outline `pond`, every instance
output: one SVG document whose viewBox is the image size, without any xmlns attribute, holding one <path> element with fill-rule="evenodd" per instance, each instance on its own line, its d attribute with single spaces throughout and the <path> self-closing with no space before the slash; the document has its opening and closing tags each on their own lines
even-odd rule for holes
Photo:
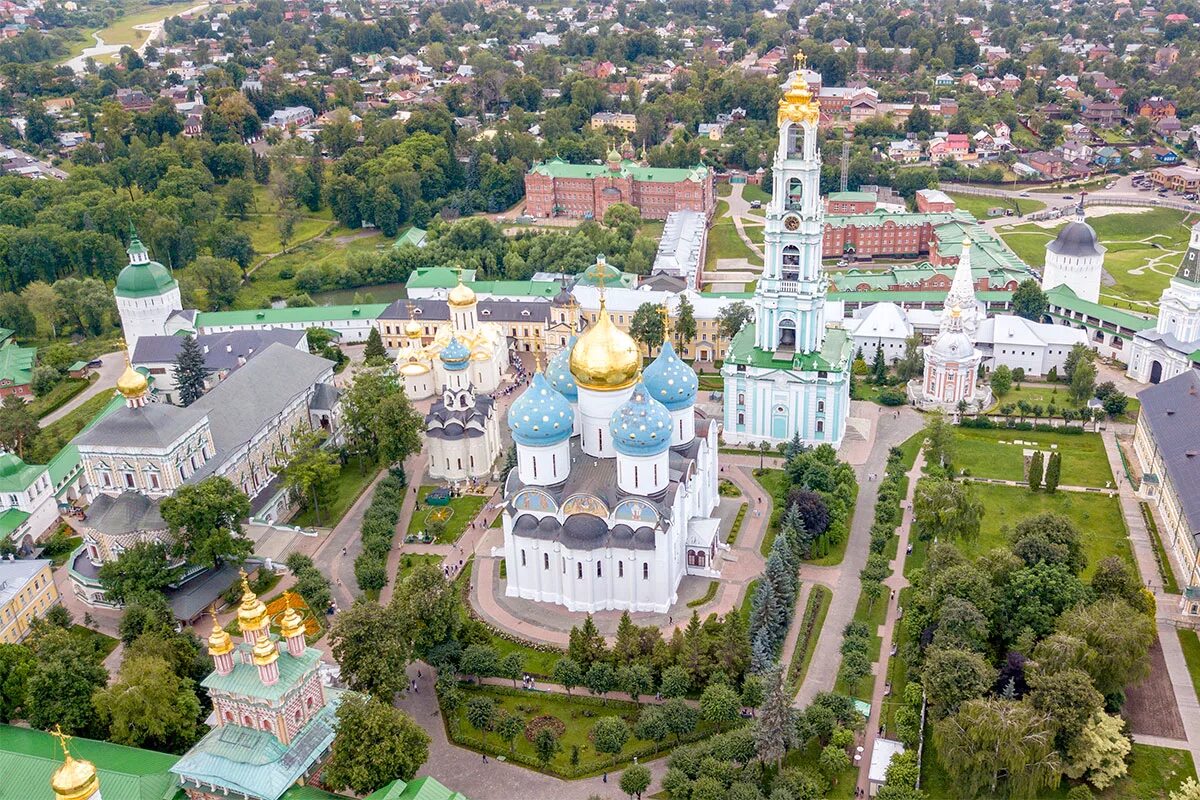
<svg viewBox="0 0 1200 800">
<path fill-rule="evenodd" d="M 332 290 L 316 293 L 311 296 L 317 305 L 349 305 L 355 303 L 355 296 L 358 295 L 359 301 L 365 303 L 389 303 L 405 297 L 405 285 L 402 281 L 384 284 L 347 289 Z"/>
</svg>

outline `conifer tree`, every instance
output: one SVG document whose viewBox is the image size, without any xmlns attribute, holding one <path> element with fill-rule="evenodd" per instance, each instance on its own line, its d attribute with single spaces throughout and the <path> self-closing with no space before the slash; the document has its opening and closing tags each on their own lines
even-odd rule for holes
<svg viewBox="0 0 1200 800">
<path fill-rule="evenodd" d="M 786 752 L 792 745 L 795 737 L 795 716 L 791 704 L 791 699 L 784 688 L 782 670 L 779 664 L 774 664 L 762 675 L 765 691 L 764 700 L 760 708 L 759 719 L 755 732 L 755 744 L 757 753 L 763 762 L 772 762 L 779 767 Z"/>
<path fill-rule="evenodd" d="M 1055 493 L 1061 477 L 1061 455 L 1056 451 L 1050 454 L 1047 465 L 1044 478 L 1044 483 L 1046 491 L 1051 494 Z"/>
<path fill-rule="evenodd" d="M 378 329 L 373 327 L 369 333 L 366 346 L 364 352 L 364 360 L 368 363 L 374 363 L 374 359 L 387 359 L 387 352 L 384 346 L 380 335 Z"/>
<path fill-rule="evenodd" d="M 189 406 L 204 394 L 206 377 L 209 371 L 206 365 L 204 354 L 194 336 L 189 335 L 184 338 L 181 349 L 175 360 L 173 375 L 177 390 L 179 403 L 185 407 Z"/>
<path fill-rule="evenodd" d="M 1037 491 L 1041 488 L 1044 468 L 1043 455 L 1041 451 L 1035 451 L 1030 461 L 1028 473 L 1028 485 L 1031 491 Z"/>
<path fill-rule="evenodd" d="M 886 378 L 886 364 L 881 342 L 877 346 L 872 366 L 873 379 L 876 384 L 883 384 Z"/>
</svg>

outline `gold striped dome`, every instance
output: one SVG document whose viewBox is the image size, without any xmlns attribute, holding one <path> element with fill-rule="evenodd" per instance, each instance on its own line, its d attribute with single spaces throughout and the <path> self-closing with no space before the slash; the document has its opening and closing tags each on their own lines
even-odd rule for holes
<svg viewBox="0 0 1200 800">
<path fill-rule="evenodd" d="M 638 376 L 642 361 L 638 346 L 632 338 L 613 323 L 606 309 L 605 300 L 601 297 L 597 322 L 580 335 L 570 353 L 569 368 L 579 387 L 602 391 L 619 390 L 631 386 Z"/>
<path fill-rule="evenodd" d="M 279 653 L 276 643 L 268 636 L 264 635 L 258 640 L 253 649 L 253 661 L 256 666 L 265 666 L 274 662 L 278 659 Z"/>
<path fill-rule="evenodd" d="M 253 591 L 249 587 L 247 574 L 242 569 L 241 574 L 243 593 L 238 612 L 239 629 L 244 633 L 250 630 L 257 630 L 265 628 L 268 623 L 268 615 L 266 607 Z"/>
<path fill-rule="evenodd" d="M 468 307 L 476 303 L 476 293 L 462 282 L 462 275 L 460 269 L 458 277 L 458 284 L 448 293 L 448 302 L 451 307 L 460 308 Z"/>
<path fill-rule="evenodd" d="M 119 393 L 130 400 L 141 397 L 148 391 L 148 380 L 143 374 L 132 368 L 127 356 L 125 370 L 118 379 L 116 386 Z"/>
<path fill-rule="evenodd" d="M 304 633 L 304 623 L 302 617 L 291 604 L 291 592 L 285 593 L 285 600 L 286 610 L 280 622 L 280 631 L 282 636 L 289 639 L 295 635 Z"/>
<path fill-rule="evenodd" d="M 85 800 L 99 791 L 99 781 L 95 766 L 90 761 L 72 758 L 67 746 L 69 738 L 56 728 L 54 735 L 58 738 L 64 754 L 64 761 L 54 772 L 50 781 L 56 800 Z"/>
<path fill-rule="evenodd" d="M 231 652 L 234 646 L 232 638 L 229 633 L 220 626 L 214 609 L 211 613 L 213 625 L 212 630 L 208 638 L 209 654 L 213 656 L 222 655 Z"/>
</svg>

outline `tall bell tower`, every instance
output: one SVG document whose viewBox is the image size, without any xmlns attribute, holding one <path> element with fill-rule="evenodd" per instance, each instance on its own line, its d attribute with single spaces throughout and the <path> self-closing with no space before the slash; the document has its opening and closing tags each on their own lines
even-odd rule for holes
<svg viewBox="0 0 1200 800">
<path fill-rule="evenodd" d="M 824 213 L 820 197 L 821 155 L 818 146 L 819 106 L 811 94 L 804 78 L 804 57 L 801 53 L 797 57 L 797 69 L 789 79 L 778 107 L 779 139 L 773 162 L 772 198 L 766 210 L 764 242 L 765 269 L 756 289 L 756 347 L 782 355 L 819 351 L 824 341 L 826 287 L 821 268 Z"/>
</svg>

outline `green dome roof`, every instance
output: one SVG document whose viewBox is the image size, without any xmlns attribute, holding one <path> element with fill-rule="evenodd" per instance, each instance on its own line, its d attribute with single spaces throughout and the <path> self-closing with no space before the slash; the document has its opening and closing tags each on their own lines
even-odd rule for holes
<svg viewBox="0 0 1200 800">
<path fill-rule="evenodd" d="M 168 270 L 160 263 L 149 260 L 146 248 L 137 237 L 135 233 L 131 233 L 131 240 L 128 250 L 131 262 L 119 273 L 116 283 L 116 294 L 121 297 L 136 298 L 160 295 L 177 287 L 177 283 Z"/>
</svg>

